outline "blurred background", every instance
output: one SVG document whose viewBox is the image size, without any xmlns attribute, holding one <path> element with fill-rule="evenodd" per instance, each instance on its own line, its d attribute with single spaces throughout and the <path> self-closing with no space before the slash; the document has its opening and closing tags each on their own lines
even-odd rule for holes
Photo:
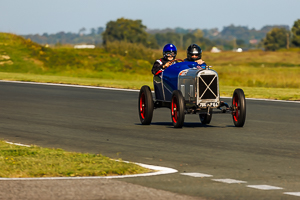
<svg viewBox="0 0 300 200">
<path fill-rule="evenodd" d="M 152 85 L 152 78 L 151 69 L 155 60 L 162 57 L 162 47 L 169 42 L 175 44 L 178 50 L 177 58 L 185 59 L 186 55 L 186 48 L 193 43 L 199 44 L 203 51 L 203 58 L 208 65 L 212 65 L 219 74 L 221 87 L 221 95 L 231 96 L 232 87 L 247 87 L 245 91 L 246 97 L 251 97 L 294 100 L 300 100 L 300 0 L 288 0 L 284 2 L 277 0 L 251 0 L 205 1 L 201 0 L 181 1 L 177 0 L 169 1 L 140 1 L 136 0 L 120 1 L 79 0 L 47 1 L 35 0 L 23 1 L 19 0 L 11 1 L 0 0 L 1 9 L 0 16 L 0 79 L 79 84 L 139 89 L 143 84 Z"/>
</svg>

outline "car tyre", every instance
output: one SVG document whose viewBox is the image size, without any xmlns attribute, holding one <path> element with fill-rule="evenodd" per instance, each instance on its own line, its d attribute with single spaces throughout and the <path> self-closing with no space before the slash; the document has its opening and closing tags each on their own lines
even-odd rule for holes
<svg viewBox="0 0 300 200">
<path fill-rule="evenodd" d="M 139 93 L 139 99 L 138 106 L 139 116 L 140 120 L 143 125 L 148 125 L 151 123 L 153 114 L 154 104 L 151 91 L 149 87 L 149 86 L 144 85 L 146 86 L 142 86 Z"/>
<path fill-rule="evenodd" d="M 212 116 L 212 109 L 210 108 L 208 112 L 209 112 L 209 116 L 206 112 L 206 114 L 199 114 L 199 117 L 202 124 L 209 124 L 211 122 Z"/>
<path fill-rule="evenodd" d="M 233 110 L 232 114 L 234 125 L 237 127 L 243 127 L 245 122 L 246 116 L 246 102 L 244 93 L 242 89 L 235 89 L 234 94 L 233 92 L 232 102 L 232 106 Z"/>
<path fill-rule="evenodd" d="M 176 90 L 174 92 L 173 90 L 171 105 L 171 115 L 172 121 L 174 128 L 182 128 L 183 124 L 184 124 L 185 112 L 185 101 L 183 96 L 181 92 L 182 91 Z"/>
</svg>

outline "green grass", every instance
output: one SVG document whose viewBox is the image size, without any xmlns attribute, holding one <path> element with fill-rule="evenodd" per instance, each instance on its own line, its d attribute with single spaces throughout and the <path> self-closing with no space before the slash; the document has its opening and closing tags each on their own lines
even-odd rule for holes
<svg viewBox="0 0 300 200">
<path fill-rule="evenodd" d="M 230 86 L 249 87 L 258 87 L 279 88 L 291 88 L 300 89 L 300 67 L 270 67 L 258 66 L 260 67 L 254 66 L 243 66 L 240 65 L 236 66 L 216 66 L 212 68 L 218 72 L 220 79 L 220 85 Z"/>
<path fill-rule="evenodd" d="M 128 78 L 120 79 L 108 79 L 92 78 L 70 77 L 71 76 L 45 75 L 28 74 L 22 73 L 14 73 L 0 72 L 0 80 L 17 81 L 41 82 L 44 83 L 53 83 L 72 84 L 77 85 L 96 86 L 111 87 L 115 88 L 136 89 L 140 89 L 141 86 L 146 84 L 151 86 L 152 82 L 152 76 L 138 75 L 135 76 L 134 79 L 126 79 Z M 107 72 L 107 76 L 112 76 L 114 75 L 127 76 L 122 73 L 111 73 Z"/>
<path fill-rule="evenodd" d="M 300 89 L 290 88 L 276 88 L 256 87 L 244 87 L 228 86 L 224 86 L 220 85 L 220 95 L 226 97 L 232 97 L 233 93 L 233 91 L 237 88 L 242 88 L 244 91 L 246 99 L 247 98 L 259 98 L 266 99 L 283 100 L 287 100 L 300 101 Z"/>
<path fill-rule="evenodd" d="M 136 80 L 122 80 L 108 79 L 86 78 L 70 77 L 66 76 L 40 75 L 25 74 L 17 73 L 4 73 L 0 72 L 0 80 L 16 80 L 34 82 L 54 83 L 71 84 L 83 85 L 92 86 L 99 86 L 119 88 L 134 89 L 139 89 L 143 85 L 149 85 L 153 91 L 152 76 L 144 76 L 140 75 Z M 260 98 L 288 100 L 300 100 L 300 88 L 277 88 L 255 87 L 248 87 L 232 86 L 228 86 L 220 84 L 220 92 L 221 96 L 231 97 L 233 93 L 234 89 L 239 88 L 243 89 L 247 98 Z"/>
<path fill-rule="evenodd" d="M 150 172 L 150 170 L 141 167 L 135 164 L 115 161 L 100 154 L 77 153 L 73 152 L 68 152 L 61 149 L 52 149 L 35 146 L 26 147 L 9 144 L 3 141 L 0 141 L 0 177 L 13 178 L 38 177 L 63 177 L 86 176 L 106 176 L 123 175 L 143 173 Z"/>
<path fill-rule="evenodd" d="M 161 50 L 151 50 L 138 45 L 125 43 L 111 43 L 104 49 L 99 48 L 93 49 L 74 49 L 69 47 L 51 48 L 47 48 L 15 35 L 4 33 L 0 33 L 0 79 L 5 80 L 14 80 L 57 83 L 80 84 L 87 85 L 126 88 L 138 89 L 143 85 L 148 85 L 153 89 L 151 69 L 155 59 L 161 57 Z M 247 91 L 247 97 L 254 97 L 291 100 L 300 100 L 299 92 L 300 88 L 300 51 L 293 49 L 289 51 L 268 52 L 260 51 L 251 51 L 239 53 L 233 52 L 225 52 L 217 53 L 203 52 L 203 58 L 208 65 L 212 65 L 219 75 L 221 94 L 231 97 L 231 92 L 226 88 L 242 88 Z M 177 58 L 186 58 L 186 52 L 179 50 Z"/>
<path fill-rule="evenodd" d="M 203 60 L 205 60 L 207 64 L 214 66 L 219 66 L 223 67 L 232 66 L 246 66 L 261 67 L 262 65 L 265 67 L 300 67 L 300 51 L 284 51 L 274 52 L 257 50 L 255 51 L 248 51 L 239 53 L 230 51 L 226 52 L 215 53 L 207 52 L 203 52 L 202 56 Z M 180 51 L 178 54 L 179 57 L 186 57 L 186 52 Z"/>
<path fill-rule="evenodd" d="M 100 48 L 92 49 L 54 48 L 56 49 L 47 48 L 15 35 L 10 34 L 0 33 L 0 56 L 4 55 L 9 56 L 12 63 L 6 63 L 9 61 L 0 58 L 0 62 L 5 62 L 0 67 L 0 72 L 6 72 L 29 73 L 33 74 L 58 75 L 64 75 L 80 77 L 88 77 L 101 78 L 102 72 L 141 74 L 148 74 L 151 69 L 151 65 L 148 60 L 128 58 L 125 56 L 120 56 L 113 53 L 109 53 Z"/>
</svg>

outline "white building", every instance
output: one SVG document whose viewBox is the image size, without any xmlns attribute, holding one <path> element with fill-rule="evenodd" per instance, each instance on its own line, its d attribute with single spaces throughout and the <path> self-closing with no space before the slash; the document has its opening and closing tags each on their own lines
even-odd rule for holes
<svg viewBox="0 0 300 200">
<path fill-rule="evenodd" d="M 86 49 L 86 48 L 90 49 L 94 49 L 95 47 L 95 45 L 88 45 L 84 44 L 82 45 L 75 45 L 74 48 L 77 49 Z"/>
<path fill-rule="evenodd" d="M 213 47 L 211 50 L 212 53 L 218 53 L 222 51 L 216 47 Z"/>
</svg>

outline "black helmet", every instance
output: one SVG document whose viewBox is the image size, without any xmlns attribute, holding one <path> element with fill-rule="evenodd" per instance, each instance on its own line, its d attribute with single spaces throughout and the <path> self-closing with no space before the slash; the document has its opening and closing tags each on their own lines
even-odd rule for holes
<svg viewBox="0 0 300 200">
<path fill-rule="evenodd" d="M 201 59 L 202 55 L 202 49 L 196 44 L 191 44 L 187 49 L 187 56 L 188 60 L 192 60 L 193 61 Z M 197 55 L 197 58 L 192 58 L 193 55 Z"/>
</svg>

